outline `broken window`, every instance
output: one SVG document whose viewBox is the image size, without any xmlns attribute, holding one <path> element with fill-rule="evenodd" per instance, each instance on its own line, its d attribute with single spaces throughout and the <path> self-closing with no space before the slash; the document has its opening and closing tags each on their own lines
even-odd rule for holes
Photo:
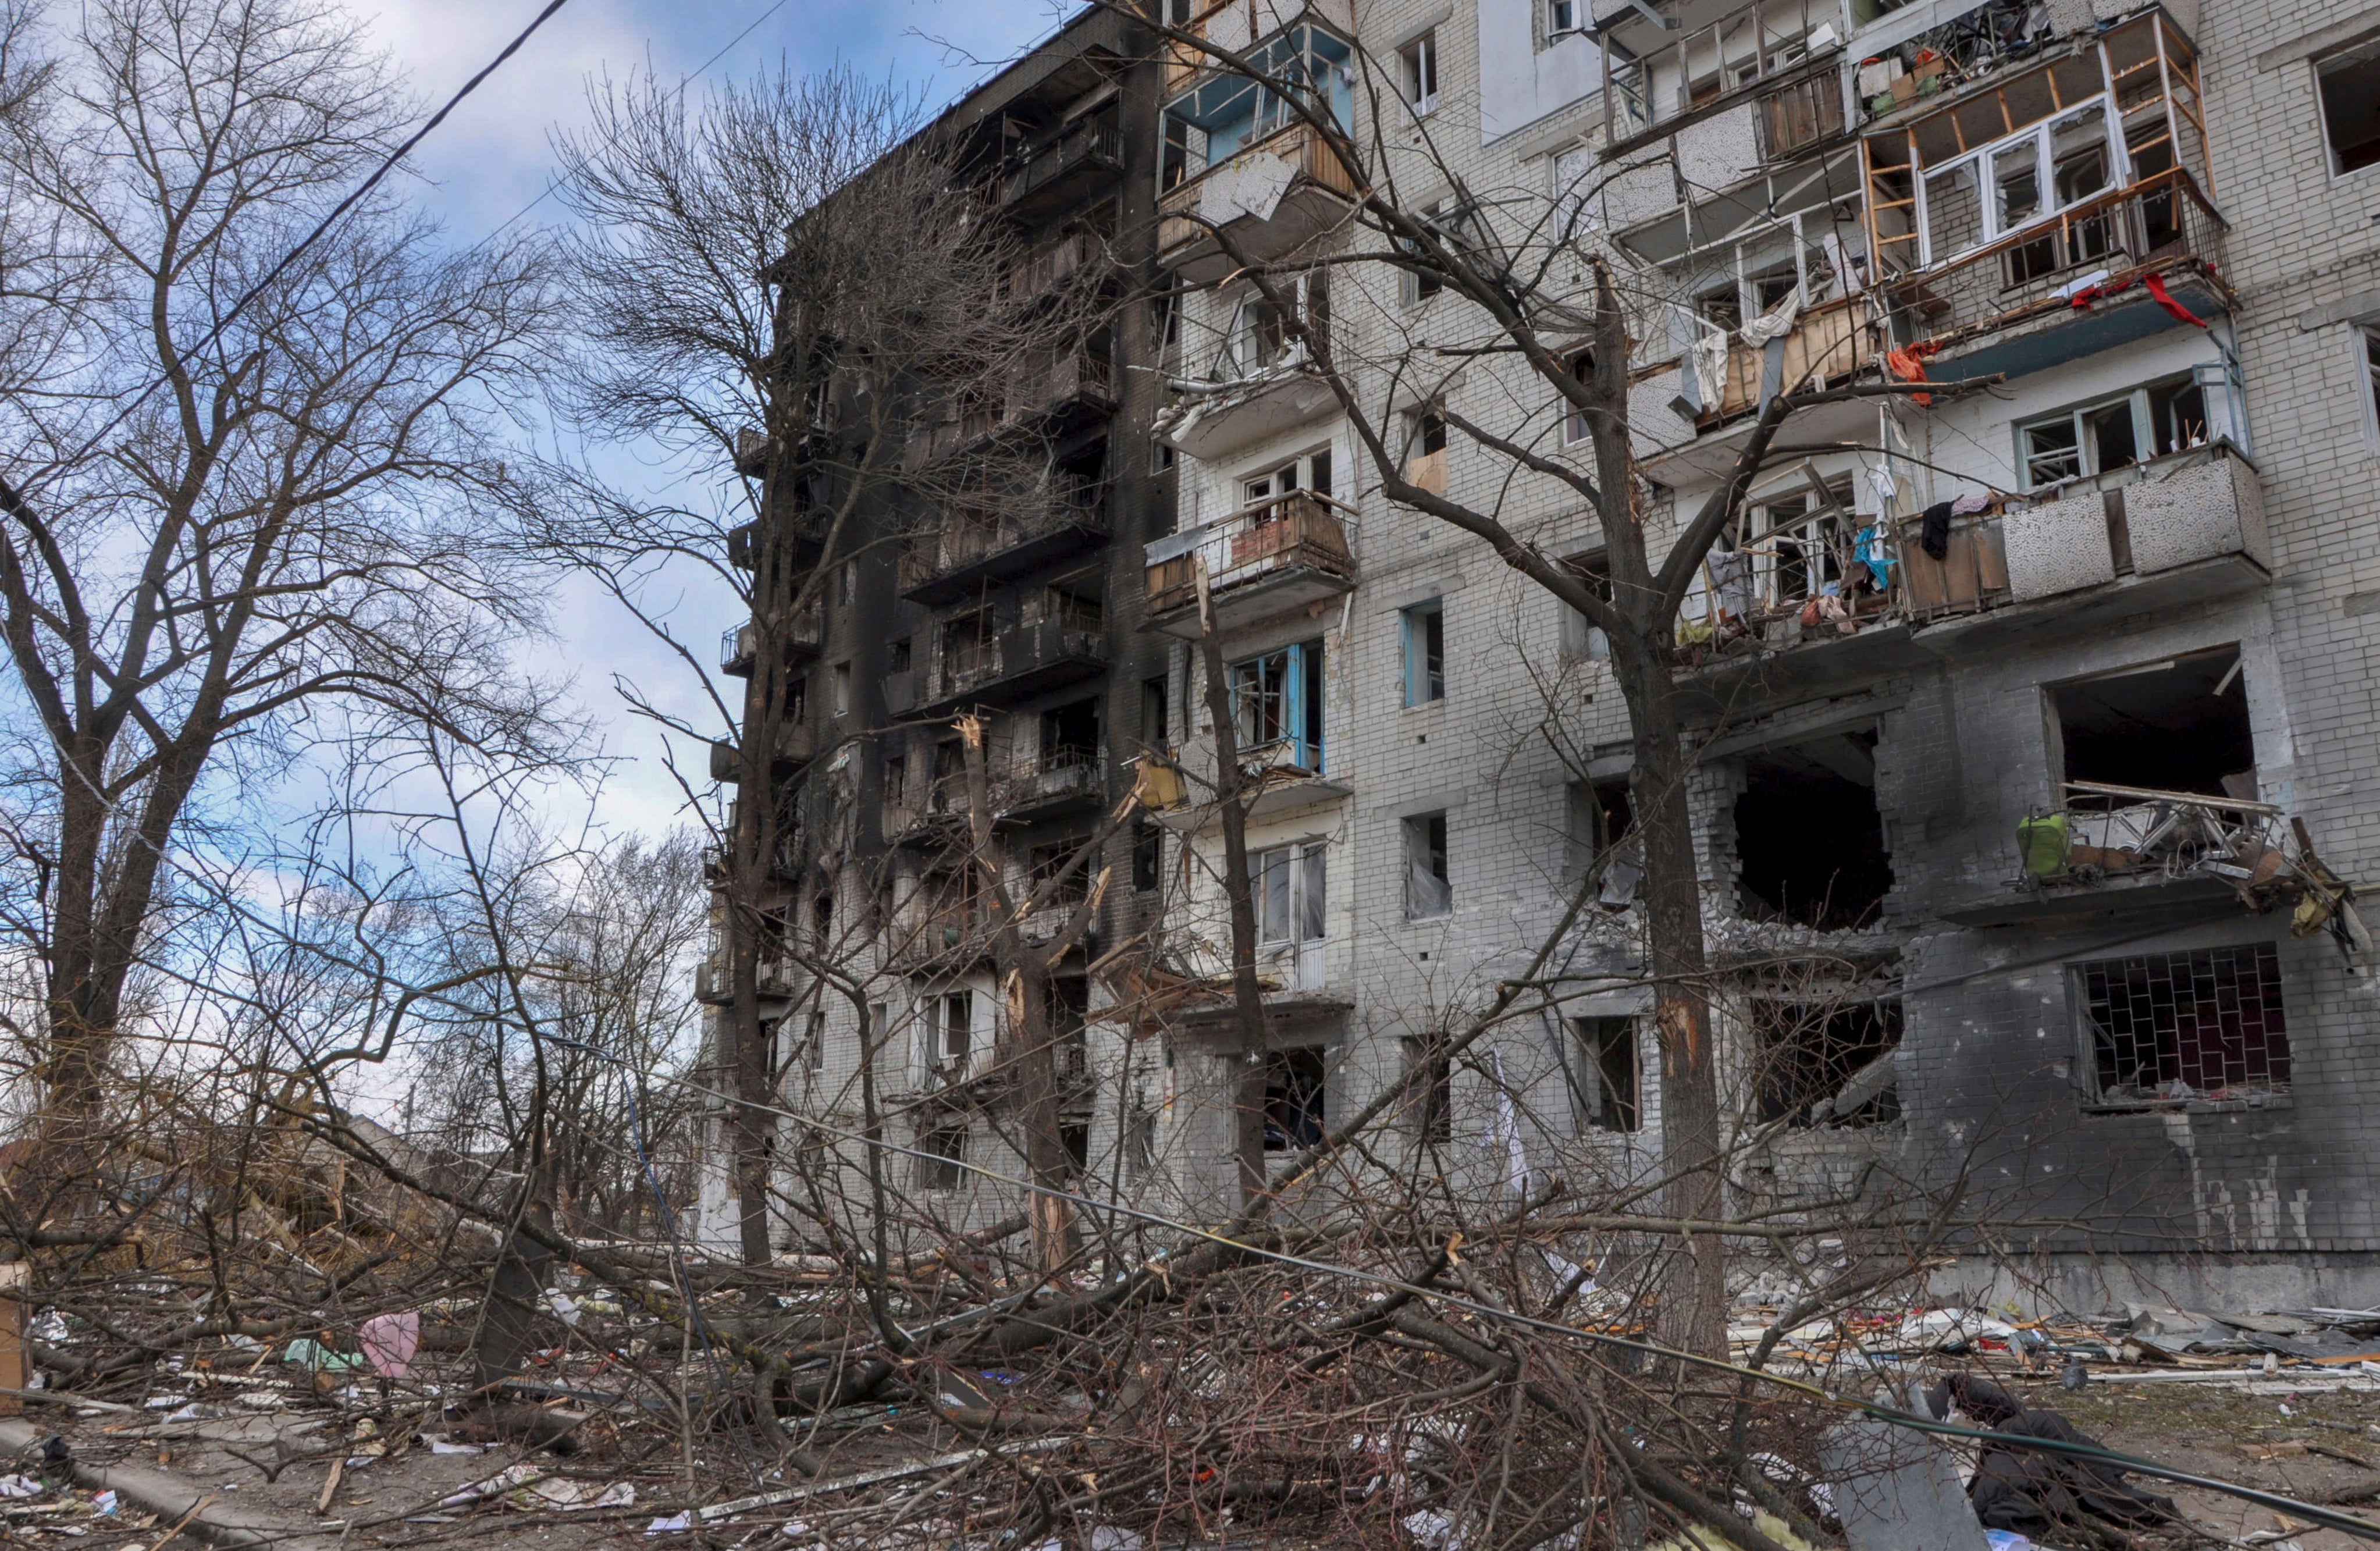
<svg viewBox="0 0 2380 1551">
<path fill-rule="evenodd" d="M 891 641 L 889 648 L 889 673 L 903 673 L 910 670 L 912 660 L 912 637 L 903 636 Z"/>
<path fill-rule="evenodd" d="M 2380 326 L 2366 326 L 2358 332 L 2371 406 L 2376 422 L 2380 422 Z"/>
<path fill-rule="evenodd" d="M 1087 1036 L 1090 988 L 1087 975 L 1054 975 L 1050 980 L 1047 1004 L 1049 1023 L 1058 1048 L 1059 1072 L 1062 1081 L 1080 1081 L 1089 1076 Z"/>
<path fill-rule="evenodd" d="M 1565 840 L 1568 854 L 1567 879 L 1576 883 L 1600 868 L 1597 903 L 1615 912 L 1633 903 L 1642 874 L 1642 846 L 1632 840 L 1633 826 L 1627 777 L 1570 783 L 1566 790 Z"/>
<path fill-rule="evenodd" d="M 1402 1040 L 1407 1070 L 1414 1073 L 1409 1090 L 1411 1118 L 1416 1137 L 1424 1143 L 1438 1144 L 1451 1140 L 1452 1060 L 1441 1051 L 1442 1040 L 1433 1036 L 1406 1036 Z"/>
<path fill-rule="evenodd" d="M 1870 728 L 1764 749 L 1745 758 L 1746 787 L 1734 810 L 1741 884 L 1747 915 L 1828 930 L 1862 927 L 1875 922 L 1893 879 L 1875 794 L 1874 752 L 1877 734 Z"/>
<path fill-rule="evenodd" d="M 2088 405 L 2021 426 L 2019 433 L 2029 487 L 2036 489 L 2086 476 L 2098 475 L 2203 444 L 2210 439 L 2204 392 L 2194 377 L 2184 376 L 2137 388 L 2117 398 Z"/>
<path fill-rule="evenodd" d="M 1753 556 L 1765 606 L 1773 610 L 1797 610 L 1814 597 L 1848 595 L 1864 571 L 1855 569 L 1854 541 L 1862 522 L 1849 511 L 1852 494 L 1848 484 L 1838 482 L 1818 490 L 1798 490 L 1768 499 L 1751 510 L 1749 530 L 1758 536 L 1745 549 Z"/>
<path fill-rule="evenodd" d="M 1307 1148 L 1321 1143 L 1326 1121 L 1327 1048 L 1315 1046 L 1271 1052 L 1267 1057 L 1263 1147 L 1269 1152 Z"/>
<path fill-rule="evenodd" d="M 961 1073 L 965 1070 L 973 1041 L 973 992 L 964 989 L 943 992 L 929 1000 L 926 1028 L 929 1068 L 938 1073 Z"/>
<path fill-rule="evenodd" d="M 2255 762 L 2246 689 L 2237 647 L 2227 647 L 2048 686 L 2058 730 L 2064 782 L 2253 800 L 2256 790 Z"/>
<path fill-rule="evenodd" d="M 1751 1023 L 1755 1040 L 1755 1084 L 1759 1120 L 1764 1123 L 1783 1120 L 1793 1126 L 1876 1124 L 1898 1120 L 1900 1112 L 1894 1058 L 1901 1037 L 1902 1013 L 1899 1000 L 1859 1002 L 1760 1000 L 1750 1003 Z"/>
<path fill-rule="evenodd" d="M 1256 77 L 1285 85 L 1310 107 L 1333 118 L 1343 130 L 1353 125 L 1353 45 L 1323 27 L 1303 22 L 1248 50 L 1249 74 L 1223 73 L 1165 104 L 1162 113 L 1171 177 L 1175 181 L 1232 159 L 1244 150 L 1302 119 L 1271 86 L 1258 85 Z"/>
<path fill-rule="evenodd" d="M 1127 1181 L 1134 1182 L 1145 1181 L 1155 1169 L 1158 1149 L 1158 1113 L 1149 1107 L 1145 1094 L 1135 1092 L 1133 1106 L 1125 1118 L 1123 1127 L 1124 1166 Z"/>
<path fill-rule="evenodd" d="M 1320 940 L 1326 936 L 1327 867 L 1325 842 L 1314 841 L 1262 849 L 1251 860 L 1252 880 L 1257 891 L 1257 924 L 1259 941 L 1265 945 L 1297 944 Z"/>
<path fill-rule="evenodd" d="M 920 1188 L 941 1191 L 958 1190 L 963 1182 L 966 1132 L 962 1125 L 929 1129 L 918 1137 L 917 1182 Z"/>
<path fill-rule="evenodd" d="M 1332 461 L 1330 449 L 1326 446 L 1258 474 L 1243 476 L 1241 481 L 1243 505 L 1254 507 L 1303 490 L 1328 496 L 1332 489 Z"/>
<path fill-rule="evenodd" d="M 1408 919 L 1421 919 L 1445 915 L 1451 910 L 1447 843 L 1447 816 L 1442 812 L 1407 818 L 1402 822 L 1405 869 L 1405 914 Z"/>
<path fill-rule="evenodd" d="M 1274 366 L 1305 358 L 1311 353 L 1308 336 L 1327 342 L 1330 314 L 1328 271 L 1318 268 L 1274 281 L 1277 297 L 1252 290 L 1235 307 L 1213 375 L 1218 382 L 1247 378 Z"/>
<path fill-rule="evenodd" d="M 881 788 L 883 805 L 887 809 L 898 811 L 906 806 L 906 759 L 905 756 L 893 756 L 885 759 L 882 765 Z"/>
<path fill-rule="evenodd" d="M 1435 600 L 1402 610 L 1401 627 L 1402 650 L 1403 704 L 1409 708 L 1443 699 L 1446 694 L 1445 680 L 1444 617 L 1442 600 Z"/>
<path fill-rule="evenodd" d="M 1025 612 L 1024 623 L 1054 622 L 1064 631 L 1096 633 L 1103 629 L 1104 612 L 1099 578 L 1094 576 L 1075 577 L 1050 585 L 1036 594 Z"/>
<path fill-rule="evenodd" d="M 1585 1016 L 1570 1020 L 1575 1041 L 1572 1078 L 1580 1110 L 1581 1129 L 1633 1133 L 1641 1129 L 1641 1075 L 1635 1019 L 1625 1016 Z"/>
<path fill-rule="evenodd" d="M 1565 399 L 1562 425 L 1562 440 L 1565 445 L 1573 445 L 1588 441 L 1590 434 L 1590 427 L 1586 412 Z M 1569 375 L 1576 383 L 1590 384 L 1595 369 L 1595 356 L 1592 348 L 1574 351 L 1566 363 Z"/>
<path fill-rule="evenodd" d="M 2072 970 L 2092 1052 L 2089 1069 L 2095 1101 L 2113 1106 L 2240 1096 L 2243 1091 L 2286 1090 L 2291 1072 L 2277 949 L 2269 942 L 2183 952 L 2143 954 L 2076 964 Z"/>
<path fill-rule="evenodd" d="M 1819 74 L 1791 85 L 1762 100 L 1763 154 L 1771 161 L 1793 153 L 1843 129 L 1843 112 L 1840 83 L 1832 75 Z"/>
<path fill-rule="evenodd" d="M 1044 770 L 1096 766 L 1099 758 L 1099 701 L 1091 697 L 1041 712 L 1039 735 L 1040 767 Z"/>
<path fill-rule="evenodd" d="M 2315 67 L 2332 175 L 2341 175 L 2380 163 L 2380 40 L 2374 40 L 2317 62 Z"/>
<path fill-rule="evenodd" d="M 1323 643 L 1319 639 L 1288 646 L 1232 665 L 1230 676 L 1235 735 L 1244 760 L 1282 762 L 1319 774 L 1323 768 L 1324 753 L 1322 719 Z"/>
</svg>

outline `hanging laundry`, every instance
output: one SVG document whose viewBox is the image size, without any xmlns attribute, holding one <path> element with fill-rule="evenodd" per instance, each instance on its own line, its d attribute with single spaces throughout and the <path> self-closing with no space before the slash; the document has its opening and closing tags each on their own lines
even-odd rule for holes
<svg viewBox="0 0 2380 1551">
<path fill-rule="evenodd" d="M 2202 330 L 2208 329 L 2208 323 L 2195 315 L 2169 294 L 2163 275 L 2154 273 L 2145 277 L 2144 284 L 2151 296 L 2165 311 L 2180 321 Z"/>
<path fill-rule="evenodd" d="M 1928 556 L 1938 562 L 1947 559 L 1949 522 L 1955 502 L 1944 501 L 1928 507 L 1924 514 L 1921 536 L 1921 547 Z"/>
<path fill-rule="evenodd" d="M 1871 471 L 1871 481 L 1879 500 L 1881 513 L 1888 515 L 1898 494 L 1897 481 L 1888 465 L 1879 465 Z"/>
<path fill-rule="evenodd" d="M 1949 515 L 1954 516 L 1979 515 L 1989 510 L 1991 503 L 1990 495 L 1971 493 L 1960 496 L 1952 502 Z"/>
<path fill-rule="evenodd" d="M 1705 413 L 1715 413 L 1721 407 L 1730 337 L 1723 332 L 1707 332 L 1696 339 L 1685 351 L 1686 368 L 1692 373 L 1697 404 Z"/>
<path fill-rule="evenodd" d="M 2052 290 L 2049 294 L 2051 298 L 2069 301 L 2075 309 L 2083 309 L 2111 277 L 2111 271 L 2100 269 Z"/>
</svg>

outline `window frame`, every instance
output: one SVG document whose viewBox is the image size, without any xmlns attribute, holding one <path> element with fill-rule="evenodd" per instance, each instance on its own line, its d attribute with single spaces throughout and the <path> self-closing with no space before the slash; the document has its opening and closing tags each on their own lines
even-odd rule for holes
<svg viewBox="0 0 2380 1551">
<path fill-rule="evenodd" d="M 2022 490 L 2031 492 L 2093 479 L 2211 444 L 2216 439 L 2211 413 L 2204 405 L 2205 387 L 2190 370 L 2051 412 L 2010 423 L 2014 445 L 2014 467 L 2022 479 Z M 2206 434 L 2198 443 L 2184 442 L 2178 434 L 2167 452 L 2157 452 L 2158 432 L 2154 407 L 2155 395 L 2177 388 L 2193 388 L 2200 394 Z M 2129 406 L 2135 455 L 2131 463 L 2109 468 L 2099 467 L 2089 418 L 2120 406 Z M 2074 431 L 2075 471 L 2052 479 L 2036 479 L 2030 433 L 2063 421 Z"/>
<path fill-rule="evenodd" d="M 1209 379 L 1218 382 L 1245 382 L 1305 358 L 1305 344 L 1294 336 L 1285 318 L 1267 323 L 1274 304 L 1261 289 L 1250 285 L 1236 297 Z M 1297 320 L 1303 327 L 1328 341 L 1330 313 L 1330 283 L 1328 267 L 1315 266 L 1283 277 Z M 1278 331 L 1278 342 L 1267 345 L 1267 327 Z"/>
<path fill-rule="evenodd" d="M 2230 1084 L 2184 1097 L 2139 1098 L 2110 1097 L 2103 1085 L 2088 978 L 2091 970 L 2143 960 L 2187 961 L 2224 954 L 2237 955 L 2259 977 L 2258 993 L 2265 991 L 2261 974 L 2269 964 L 2272 1002 L 2268 1011 L 2277 1024 L 2278 1061 L 2289 1073 L 2277 1082 L 2268 1077 L 2262 1090 L 2266 1097 L 2285 1099 L 2293 1093 L 2299 1054 L 2289 1036 L 2289 990 L 2277 942 L 2264 939 L 2068 962 L 2063 967 L 2074 1035 L 2074 1084 L 2079 1102 L 2086 1113 L 2126 1114 L 2168 1110 L 2187 1105 L 2247 1101 L 2241 1098 L 2216 1099 L 2211 1095 L 2227 1091 Z M 2275 1058 L 2268 1031 L 2265 1060 Z M 2241 983 L 2236 980 L 2231 989 L 2235 1000 Z M 2177 1030 L 2176 1047 L 2183 1043 Z"/>
<path fill-rule="evenodd" d="M 2114 91 L 2106 89 L 2102 65 L 2103 91 L 2062 108 L 2025 127 L 1935 164 L 1913 169 L 1916 226 L 1920 240 L 1919 267 L 1928 269 L 2038 226 L 2054 227 L 2057 218 L 2067 211 L 2127 188 L 2135 181 Z M 2057 166 L 2055 140 L 2058 127 L 2095 112 L 2099 115 L 2107 159 L 2107 178 L 2100 188 L 2070 202 L 2055 202 Z M 1952 252 L 1937 252 L 1932 220 L 1932 185 L 1953 178 L 1963 169 L 1972 175 L 1977 206 L 1978 234 L 1973 241 Z M 1997 169 L 2004 154 L 2032 140 L 2036 207 L 2031 214 L 2012 224 L 2001 225 Z"/>
<path fill-rule="evenodd" d="M 1326 770 L 1327 746 L 1323 700 L 1326 684 L 1323 642 L 1320 637 L 1288 644 L 1227 665 L 1228 697 L 1243 761 L 1257 750 L 1287 744 L 1293 750 L 1293 763 L 1319 776 Z M 1267 704 L 1271 706 L 1272 735 L 1262 736 Z"/>
<path fill-rule="evenodd" d="M 2350 332 L 2357 373 L 2363 385 L 2364 423 L 2368 454 L 2380 457 L 2380 320 L 2366 320 L 2354 325 Z"/>
<path fill-rule="evenodd" d="M 1402 660 L 1402 708 L 1410 709 L 1439 702 L 1447 697 L 1443 597 L 1411 605 L 1399 611 Z"/>
<path fill-rule="evenodd" d="M 1639 1134 L 1645 1130 L 1645 1070 L 1643 1032 L 1637 1016 L 1585 1014 L 1567 1018 L 1572 1042 L 1569 1049 L 1584 1069 L 1574 1080 L 1581 1110 L 1577 1130 L 1582 1133 L 1625 1136 Z M 1625 1043 L 1629 1093 L 1617 1096 L 1612 1082 L 1612 1046 Z"/>
<path fill-rule="evenodd" d="M 950 1193 L 963 1188 L 967 1175 L 965 1154 L 967 1128 L 963 1124 L 941 1124 L 928 1127 L 917 1133 L 918 1189 Z"/>
<path fill-rule="evenodd" d="M 1290 948 L 1328 940 L 1329 841 L 1309 839 L 1260 848 L 1249 856 L 1249 874 L 1258 947 L 1270 949 Z M 1281 915 L 1288 935 L 1269 935 L 1275 915 L 1270 907 L 1277 869 L 1281 889 Z"/>
<path fill-rule="evenodd" d="M 1439 89 L 1439 52 L 1437 28 L 1430 28 L 1397 49 L 1401 71 L 1401 95 L 1415 117 L 1426 116 L 1437 109 Z"/>
</svg>

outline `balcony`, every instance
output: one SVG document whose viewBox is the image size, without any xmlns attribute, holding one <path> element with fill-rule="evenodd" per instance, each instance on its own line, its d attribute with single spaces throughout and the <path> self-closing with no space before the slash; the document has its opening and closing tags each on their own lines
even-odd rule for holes
<svg viewBox="0 0 2380 1551">
<path fill-rule="evenodd" d="M 795 613 L 783 634 L 783 646 L 788 666 L 814 657 L 821 646 L 823 628 L 820 612 L 813 607 Z M 754 663 L 759 634 L 757 625 L 749 620 L 722 633 L 720 648 L 720 662 L 722 672 L 734 676 L 750 676 Z"/>
<path fill-rule="evenodd" d="M 790 517 L 782 525 L 786 531 L 790 563 L 799 570 L 815 564 L 821 554 L 829 523 L 822 515 L 811 511 Z M 759 522 L 751 520 L 730 530 L 726 536 L 727 557 L 732 567 L 749 571 L 757 568 Z"/>
<path fill-rule="evenodd" d="M 1927 373 L 1943 381 L 2000 373 L 2014 378 L 2122 346 L 2172 328 L 2189 326 L 2155 297 L 2151 283 L 2192 316 L 2205 321 L 2230 312 L 2237 299 L 2217 271 L 2226 224 L 2187 172 L 2175 169 L 2076 206 L 2046 221 L 1883 287 L 1903 343 L 1926 343 L 1938 352 Z"/>
<path fill-rule="evenodd" d="M 1003 706 L 1099 675 L 1106 668 L 1104 633 L 1094 616 L 1052 615 L 1018 624 L 990 638 L 954 648 L 948 644 L 933 666 L 918 709 L 920 715 L 940 715 L 965 705 Z"/>
<path fill-rule="evenodd" d="M 1148 627 L 1194 640 L 1200 635 L 1196 580 L 1202 568 L 1209 585 L 1218 630 L 1226 632 L 1353 590 L 1358 577 L 1344 520 L 1353 510 L 1327 496 L 1297 491 L 1251 507 L 1200 527 L 1149 543 L 1145 551 Z"/>
<path fill-rule="evenodd" d="M 1036 249 L 1002 279 L 1002 291 L 1005 300 L 1019 306 L 1028 306 L 1066 285 L 1076 274 L 1106 265 L 1108 239 L 1102 233 L 1075 229 L 1054 243 Z"/>
<path fill-rule="evenodd" d="M 1281 128 L 1227 160 L 1207 167 L 1164 193 L 1160 198 L 1160 261 L 1193 284 L 1212 284 L 1236 267 L 1209 227 L 1228 229 L 1232 242 L 1255 261 L 1269 261 L 1294 251 L 1338 224 L 1365 184 L 1321 136 L 1301 121 Z"/>
<path fill-rule="evenodd" d="M 816 755 L 817 735 L 806 722 L 789 722 L 781 727 L 778 743 L 778 764 L 796 769 L 812 762 Z M 722 782 L 739 782 L 742 771 L 738 745 L 720 740 L 710 745 L 709 766 L 711 780 Z"/>
<path fill-rule="evenodd" d="M 1100 749 L 1061 746 L 1025 765 L 997 788 L 998 818 L 1004 823 L 1032 823 L 1105 806 L 1104 752 Z"/>
<path fill-rule="evenodd" d="M 903 467 L 912 472 L 949 459 L 1018 427 L 1031 425 L 1045 431 L 1062 429 L 1072 421 L 1100 418 L 1114 409 L 1113 368 L 1108 358 L 1078 345 L 1039 352 L 1018 363 L 999 387 L 996 405 L 986 397 L 929 406 L 911 424 L 903 451 Z"/>
<path fill-rule="evenodd" d="M 999 200 L 1002 209 L 1023 220 L 1038 220 L 1100 190 L 1123 173 L 1121 133 L 1115 117 L 1104 115 L 1084 119 L 1065 127 L 1060 134 L 1023 151 L 1000 181 Z"/>
<path fill-rule="evenodd" d="M 1907 517 L 1894 524 L 1889 588 L 1849 599 L 1841 615 L 1803 623 L 1814 589 L 1862 573 L 1853 530 L 1870 518 L 1815 515 L 1746 545 L 1751 575 L 1730 609 L 1743 627 L 1732 640 L 1687 651 L 1698 664 L 1688 677 L 1695 697 L 1718 708 L 1755 690 L 1761 698 L 1834 692 L 1949 656 L 1965 657 L 2053 635 L 2070 636 L 2142 616 L 2175 612 L 2253 590 L 2267 582 L 2269 545 L 2255 468 L 2227 442 L 2219 441 L 2037 492 L 2033 501 L 1952 520 L 1944 558 L 1937 562 L 1921 548 L 1922 518 Z"/>
<path fill-rule="evenodd" d="M 1961 925 L 2003 925 L 2065 915 L 2171 909 L 2235 899 L 2242 908 L 2262 912 L 2302 893 L 2318 868 L 2282 807 L 2252 800 L 2070 781 L 2059 802 L 2022 819 L 2016 834 L 2018 874 L 2000 897 L 1973 900 L 1942 913 Z"/>
<path fill-rule="evenodd" d="M 1337 406 L 1337 399 L 1327 381 L 1303 371 L 1304 352 L 1293 345 L 1284 358 L 1238 381 L 1198 384 L 1198 391 L 1184 393 L 1162 411 L 1154 428 L 1161 439 L 1187 455 L 1205 461 L 1222 459 Z"/>
<path fill-rule="evenodd" d="M 1314 939 L 1300 942 L 1258 943 L 1256 966 L 1267 1027 L 1309 1024 L 1343 1016 L 1354 1005 L 1347 985 L 1349 966 L 1333 939 Z M 1236 1003 L 1228 964 L 1220 953 L 1200 953 L 1196 967 L 1203 972 L 1186 985 L 1177 1015 L 1185 1030 L 1211 1034 L 1225 1028 L 1236 1018 Z"/>
<path fill-rule="evenodd" d="M 800 966 L 786 959 L 764 956 L 755 963 L 755 990 L 759 997 L 772 1000 L 791 998 L 798 992 L 804 976 Z M 731 1005 L 734 999 L 730 967 L 723 956 L 713 955 L 697 964 L 695 1000 L 709 1005 Z"/>
<path fill-rule="evenodd" d="M 1786 155 L 1828 128 L 1840 129 L 1839 61 L 1843 50 L 1842 10 L 1833 0 L 1656 0 L 1648 4 L 1596 6 L 1601 14 L 1591 30 L 1603 54 L 1606 157 L 1622 156 L 1656 139 L 1736 109 L 1763 95 L 1774 105 L 1800 82 L 1818 85 L 1794 111 L 1767 106 L 1769 157 Z"/>
<path fill-rule="evenodd" d="M 1088 482 L 1054 488 L 1038 502 L 1019 501 L 1020 510 L 970 518 L 952 514 L 939 533 L 902 553 L 899 576 L 905 597 L 933 607 L 980 592 L 986 585 L 1039 569 L 1063 558 L 1104 544 L 1111 531 L 1103 485 Z"/>
<path fill-rule="evenodd" d="M 1887 346 L 1886 333 L 1871 300 L 1864 295 L 1831 300 L 1802 312 L 1791 328 L 1778 340 L 1759 345 L 1731 344 L 1718 376 L 1717 406 L 1704 405 L 1695 425 L 1705 433 L 1730 420 L 1756 410 L 1764 401 L 1764 381 L 1775 384 L 1776 391 L 1792 392 L 1828 386 L 1872 366 Z M 1772 345 L 1779 357 L 1779 370 L 1771 375 L 1768 365 Z"/>
<path fill-rule="evenodd" d="M 1352 794 L 1353 786 L 1342 778 L 1323 773 L 1323 745 L 1283 739 L 1241 750 L 1244 812 L 1249 823 L 1269 822 L 1293 813 L 1343 800 Z M 1197 832 L 1215 823 L 1219 806 L 1213 802 L 1184 800 L 1158 807 L 1151 817 L 1155 823 L 1177 832 Z M 1216 769 L 1213 734 L 1198 733 L 1187 740 L 1178 758 L 1186 770 L 1203 773 Z M 1210 787 L 1198 788 L 1202 799 L 1212 795 Z"/>
</svg>

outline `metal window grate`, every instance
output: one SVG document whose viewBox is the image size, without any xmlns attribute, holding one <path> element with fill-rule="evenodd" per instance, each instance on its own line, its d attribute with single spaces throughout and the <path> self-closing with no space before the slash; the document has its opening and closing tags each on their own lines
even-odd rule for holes
<svg viewBox="0 0 2380 1551">
<path fill-rule="evenodd" d="M 2231 1097 L 2236 1090 L 2285 1088 L 2291 1076 L 2277 949 L 2265 942 L 2180 953 L 2137 955 L 2076 965 L 2094 1048 L 2100 1098 L 2112 1103 Z"/>
</svg>

